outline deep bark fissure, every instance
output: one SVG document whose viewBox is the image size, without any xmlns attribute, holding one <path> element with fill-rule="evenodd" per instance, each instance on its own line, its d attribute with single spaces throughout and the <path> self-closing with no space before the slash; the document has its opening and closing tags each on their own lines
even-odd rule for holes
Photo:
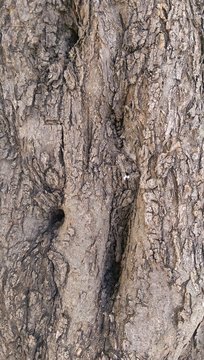
<svg viewBox="0 0 204 360">
<path fill-rule="evenodd" d="M 125 190 L 121 190 L 121 194 L 115 194 L 113 198 L 110 214 L 110 224 L 108 240 L 106 250 L 106 255 L 105 255 L 103 275 L 101 287 L 100 301 L 101 305 L 103 311 L 111 312 L 118 289 L 120 276 L 122 271 L 122 261 L 125 250 L 127 243 L 129 232 L 130 221 L 132 216 L 136 198 L 136 190 L 131 194 L 126 188 Z M 126 202 L 125 201 L 127 197 L 129 197 L 128 202 L 130 202 L 128 205 L 122 206 L 122 202 Z"/>
</svg>

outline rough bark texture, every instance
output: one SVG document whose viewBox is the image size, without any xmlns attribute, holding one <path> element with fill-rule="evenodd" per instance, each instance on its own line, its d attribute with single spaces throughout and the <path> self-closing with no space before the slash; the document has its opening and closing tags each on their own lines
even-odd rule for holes
<svg viewBox="0 0 204 360">
<path fill-rule="evenodd" d="M 204 45 L 203 30 L 203 0 L 197 0 L 124 0 L 81 0 L 0 0 L 0 50 L 1 184 L 1 236 L 0 360 L 130 359 L 147 360 L 204 360 L 203 228 L 204 138 L 202 79 Z"/>
</svg>

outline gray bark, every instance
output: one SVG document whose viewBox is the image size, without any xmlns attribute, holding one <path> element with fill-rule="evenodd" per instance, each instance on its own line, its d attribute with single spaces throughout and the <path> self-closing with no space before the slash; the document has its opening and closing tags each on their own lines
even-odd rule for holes
<svg viewBox="0 0 204 360">
<path fill-rule="evenodd" d="M 24 0 L 1 0 L 0 5 L 0 102 L 1 134 L 0 163 L 1 177 L 0 278 L 1 282 L 0 321 L 0 360 L 128 359 L 151 360 L 204 360 L 204 300 L 203 291 L 204 269 L 203 225 L 204 161 L 203 81 L 204 38 L 203 33 L 203 0 L 134 1 Z"/>
</svg>

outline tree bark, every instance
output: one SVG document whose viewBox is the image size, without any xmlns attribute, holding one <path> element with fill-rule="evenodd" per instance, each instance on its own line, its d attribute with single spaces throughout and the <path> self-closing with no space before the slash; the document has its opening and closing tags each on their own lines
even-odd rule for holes
<svg viewBox="0 0 204 360">
<path fill-rule="evenodd" d="M 203 0 L 122 1 L 34 0 L 1 0 L 0 5 L 0 39 L 1 195 L 1 210 L 0 277 L 1 281 L 0 330 L 1 360 L 127 359 L 140 360 L 204 360 L 204 269 L 203 223 L 204 163 L 203 81 L 204 38 L 203 33 Z"/>
</svg>

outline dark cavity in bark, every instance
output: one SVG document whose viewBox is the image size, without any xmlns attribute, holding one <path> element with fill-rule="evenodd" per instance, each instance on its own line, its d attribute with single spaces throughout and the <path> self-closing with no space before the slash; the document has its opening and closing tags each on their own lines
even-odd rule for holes
<svg viewBox="0 0 204 360">
<path fill-rule="evenodd" d="M 112 209 L 110 217 L 110 227 L 109 236 L 107 244 L 106 257 L 104 267 L 103 276 L 100 295 L 100 299 L 101 307 L 104 311 L 111 312 L 115 297 L 117 293 L 119 285 L 119 281 L 122 270 L 122 263 L 123 257 L 127 243 L 128 236 L 129 232 L 129 226 L 131 218 L 133 214 L 133 206 L 136 197 L 137 191 L 130 190 L 122 190 L 121 194 L 115 194 L 112 204 Z M 132 200 L 127 205 L 123 206 L 125 196 Z"/>
</svg>

